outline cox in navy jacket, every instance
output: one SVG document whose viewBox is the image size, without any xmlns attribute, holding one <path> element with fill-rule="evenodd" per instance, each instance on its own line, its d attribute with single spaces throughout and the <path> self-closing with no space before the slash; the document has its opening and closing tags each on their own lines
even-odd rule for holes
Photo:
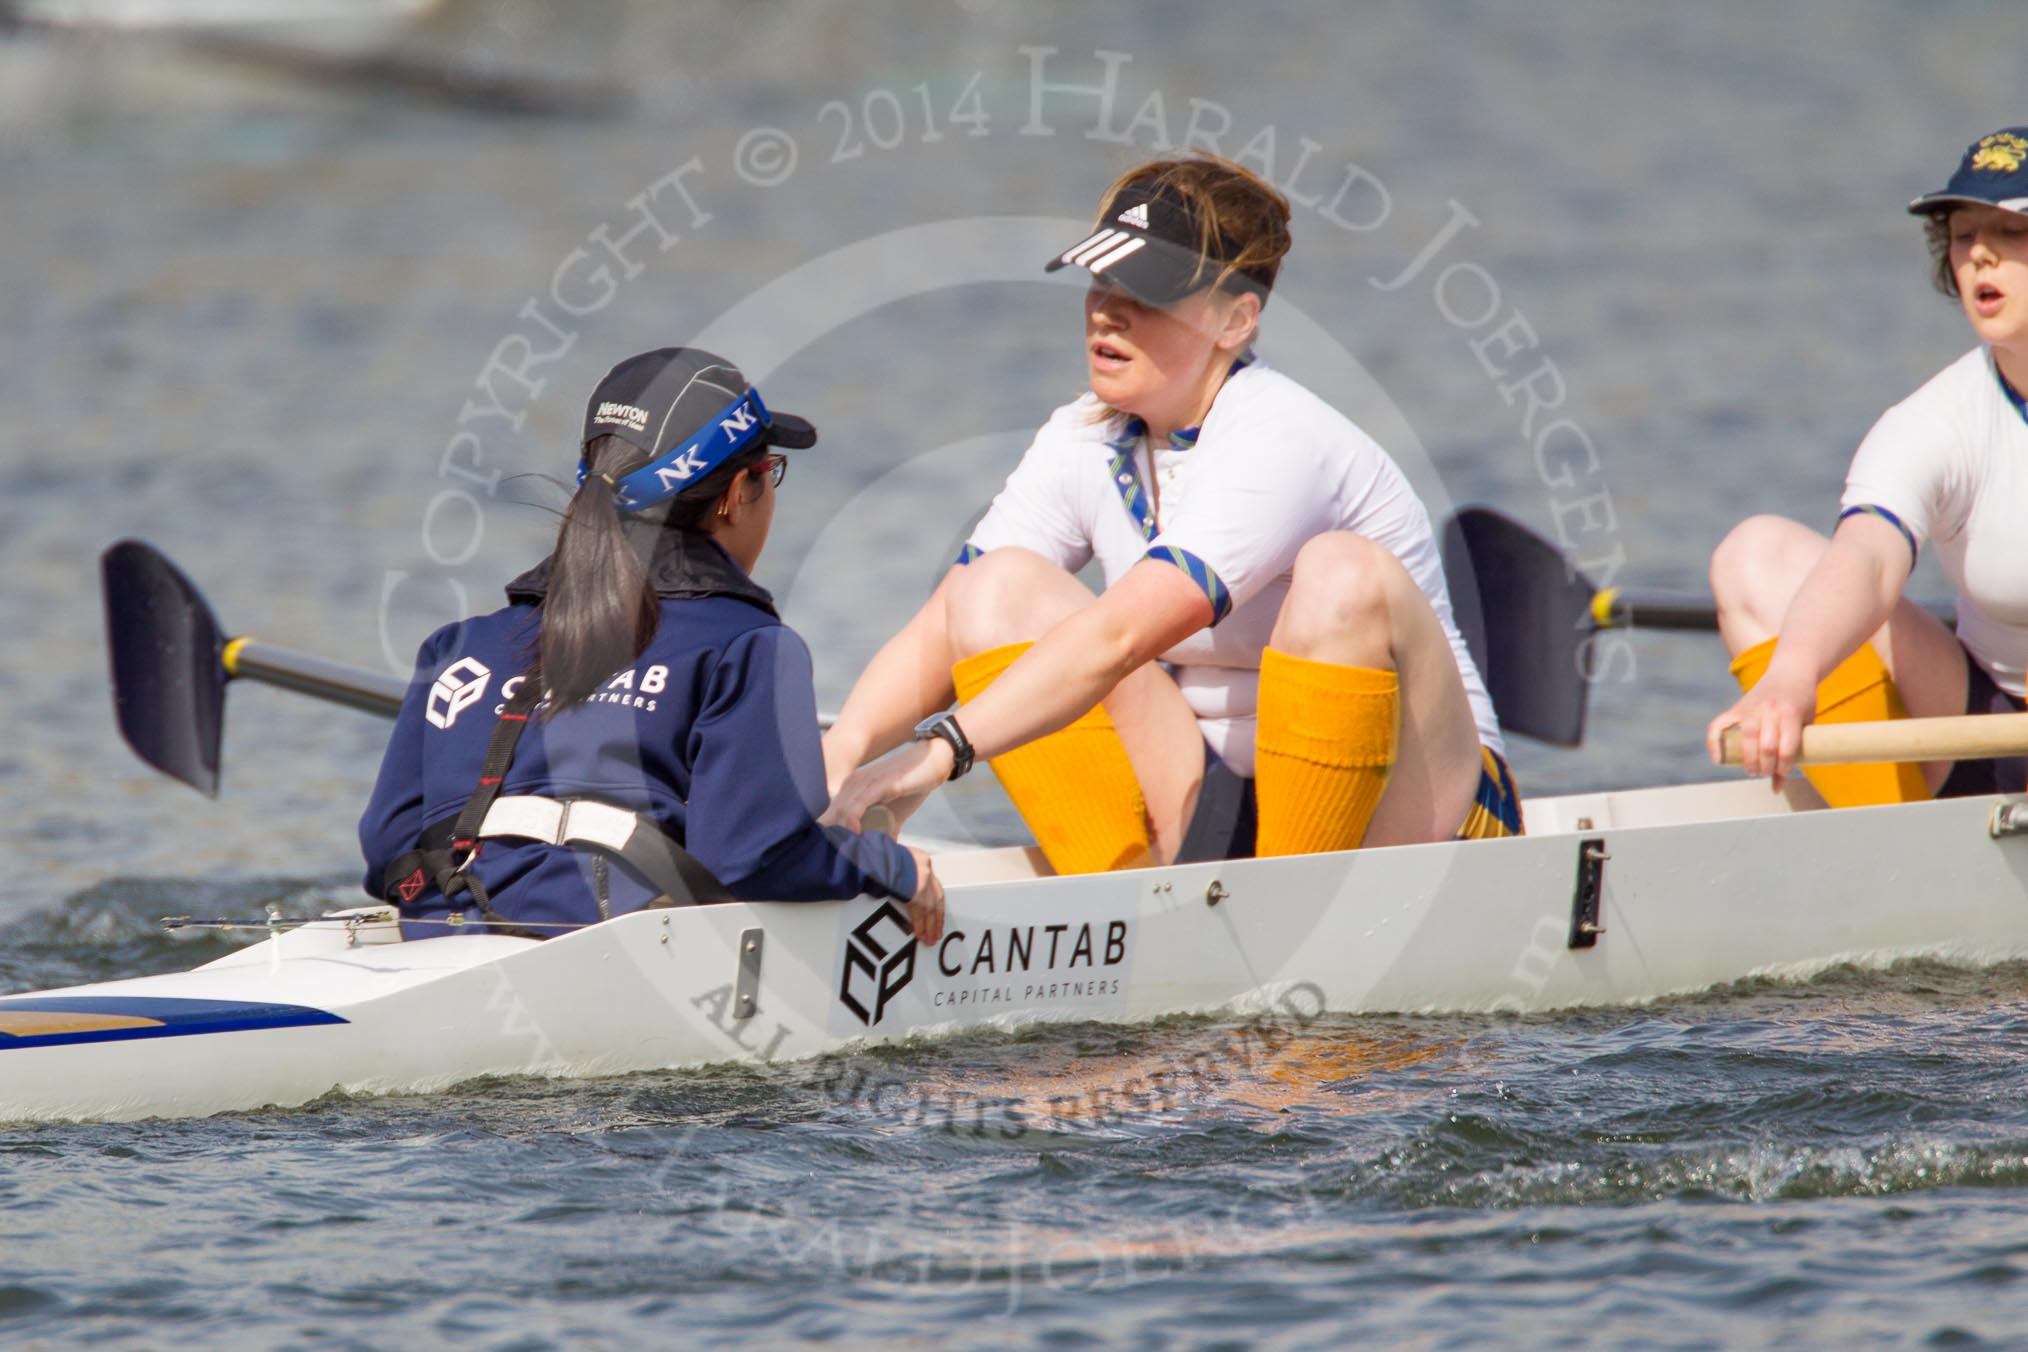
<svg viewBox="0 0 2028 1352">
<path fill-rule="evenodd" d="M 865 894 L 910 899 L 918 884 L 911 854 L 886 834 L 817 825 L 827 799 L 809 651 L 775 613 L 771 599 L 707 535 L 665 530 L 649 572 L 661 605 L 658 631 L 638 660 L 606 681 L 587 701 L 549 718 L 539 706 L 516 749 L 500 792 L 597 799 L 651 816 L 742 900 L 836 899 Z M 424 827 L 455 817 L 475 789 L 506 692 L 535 656 L 539 602 L 547 587 L 547 562 L 509 584 L 507 608 L 442 628 L 426 639 L 359 830 L 366 863 L 365 888 L 381 897 L 390 863 L 415 847 Z M 535 923 L 588 923 L 643 907 L 656 891 L 623 863 L 544 843 L 497 837 L 483 842 L 473 868 L 502 918 Z M 403 909 L 411 917 L 443 916 L 452 909 L 433 885 Z"/>
</svg>

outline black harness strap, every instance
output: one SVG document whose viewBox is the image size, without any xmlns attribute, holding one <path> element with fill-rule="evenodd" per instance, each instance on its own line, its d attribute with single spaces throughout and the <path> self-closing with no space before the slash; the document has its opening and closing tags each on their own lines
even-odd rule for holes
<svg viewBox="0 0 2028 1352">
<path fill-rule="evenodd" d="M 532 710 L 540 698 L 541 682 L 532 669 L 503 707 L 490 738 L 477 788 L 452 823 L 425 830 L 416 847 L 391 862 L 384 875 L 382 896 L 400 906 L 413 903 L 432 883 L 453 904 L 468 891 L 487 925 L 512 932 L 511 924 L 493 910 L 483 884 L 468 868 L 477 852 L 479 827 L 496 797 Z"/>
<path fill-rule="evenodd" d="M 477 787 L 456 818 L 451 831 L 450 850 L 455 862 L 448 881 L 472 892 L 483 909 L 488 904 L 483 885 L 469 871 L 469 864 L 477 853 L 479 833 L 486 816 L 500 792 L 503 781 L 530 716 L 540 696 L 541 684 L 537 671 L 531 668 L 503 707 L 490 738 Z M 441 876 L 436 880 L 448 900 L 457 895 Z"/>
<path fill-rule="evenodd" d="M 626 845 L 615 853 L 663 893 L 674 904 L 712 904 L 736 900 L 723 883 L 679 841 L 661 830 L 645 818 L 641 818 Z"/>
</svg>

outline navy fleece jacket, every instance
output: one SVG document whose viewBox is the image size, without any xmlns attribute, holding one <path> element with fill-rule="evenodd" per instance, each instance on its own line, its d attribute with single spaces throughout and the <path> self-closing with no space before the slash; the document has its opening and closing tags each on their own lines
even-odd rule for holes
<svg viewBox="0 0 2028 1352">
<path fill-rule="evenodd" d="M 650 571 L 660 605 L 659 629 L 638 660 L 605 681 L 588 701 L 549 717 L 539 706 L 517 747 L 500 792 L 598 800 L 646 813 L 743 900 L 809 900 L 871 895 L 909 899 L 917 887 L 910 853 L 887 835 L 817 825 L 827 797 L 808 648 L 775 614 L 770 598 L 710 539 L 666 530 Z M 547 564 L 510 584 L 508 607 L 441 628 L 426 639 L 359 829 L 369 894 L 382 896 L 388 865 L 415 846 L 424 827 L 455 817 L 474 790 L 503 701 L 534 655 Z M 606 904 L 591 854 L 531 841 L 497 838 L 483 842 L 474 869 L 502 918 L 527 922 L 587 923 L 642 907 L 656 891 L 620 861 L 604 861 Z M 402 909 L 410 917 L 442 916 L 451 909 L 433 886 Z"/>
</svg>

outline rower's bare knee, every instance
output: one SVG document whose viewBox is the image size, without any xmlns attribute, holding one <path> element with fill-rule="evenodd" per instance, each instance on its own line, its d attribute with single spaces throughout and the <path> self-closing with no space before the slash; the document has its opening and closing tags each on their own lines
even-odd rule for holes
<svg viewBox="0 0 2028 1352">
<path fill-rule="evenodd" d="M 1012 643 L 1033 641 L 1080 606 L 1089 604 L 1093 597 L 1076 578 L 1034 552 L 1016 547 L 1004 547 L 987 552 L 953 572 L 946 600 L 946 624 L 953 655 L 961 659 Z"/>
<path fill-rule="evenodd" d="M 1720 627 L 1729 648 L 1736 653 L 1775 634 L 1793 597 L 1828 545 L 1826 537 L 1788 518 L 1766 514 L 1750 517 L 1735 526 L 1713 552 L 1710 565 L 1710 580 L 1718 612 Z"/>
<path fill-rule="evenodd" d="M 1383 668 L 1392 668 L 1394 615 L 1403 586 L 1415 587 L 1402 565 L 1387 549 L 1359 535 L 1336 531 L 1313 538 L 1300 549 L 1293 566 L 1291 584 L 1270 642 L 1279 651 L 1309 660 Z"/>
</svg>

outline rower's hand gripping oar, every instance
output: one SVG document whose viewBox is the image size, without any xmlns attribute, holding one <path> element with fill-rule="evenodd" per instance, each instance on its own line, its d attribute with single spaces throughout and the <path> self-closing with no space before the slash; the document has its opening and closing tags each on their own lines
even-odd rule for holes
<svg viewBox="0 0 2028 1352">
<path fill-rule="evenodd" d="M 101 566 L 116 719 L 128 744 L 147 763 L 213 797 L 217 794 L 226 683 L 237 678 L 250 679 L 391 718 L 398 714 L 407 682 L 402 678 L 240 638 L 227 639 L 200 591 L 170 560 L 145 542 L 125 540 L 104 551 Z"/>
<path fill-rule="evenodd" d="M 1802 731 L 1802 747 L 1796 765 L 1972 760 L 2028 755 L 2028 713 L 1959 715 L 1806 726 Z M 1720 738 L 1723 763 L 1737 767 L 1743 760 L 1741 733 L 1737 726 L 1725 729 Z"/>
<path fill-rule="evenodd" d="M 1595 667 L 1592 639 L 1600 631 L 1633 627 L 1685 630 L 1716 630 L 1715 606 L 1707 599 L 1660 593 L 1634 594 L 1615 587 L 1599 588 L 1575 569 L 1555 546 L 1514 520 L 1486 507 L 1467 507 L 1455 514 L 1443 530 L 1443 558 L 1456 621 L 1479 668 L 1503 728 L 1560 746 L 1581 743 L 1591 674 Z"/>
</svg>

